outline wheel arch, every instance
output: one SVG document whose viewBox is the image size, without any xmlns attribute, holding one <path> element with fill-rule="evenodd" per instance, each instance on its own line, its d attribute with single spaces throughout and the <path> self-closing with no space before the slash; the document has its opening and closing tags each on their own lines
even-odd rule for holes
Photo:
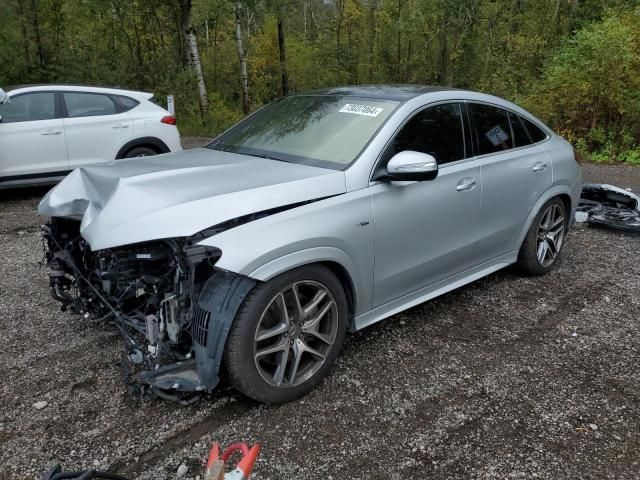
<svg viewBox="0 0 640 480">
<path fill-rule="evenodd" d="M 299 251 L 278 258 L 263 265 L 246 276 L 258 281 L 265 282 L 277 276 L 299 267 L 317 264 L 327 267 L 339 280 L 345 292 L 349 309 L 349 322 L 352 326 L 358 306 L 362 301 L 360 290 L 362 286 L 358 279 L 357 269 L 352 259 L 343 251 L 334 247 L 316 247 Z"/>
<path fill-rule="evenodd" d="M 532 208 L 521 232 L 517 245 L 517 250 L 519 251 L 532 224 L 535 218 L 540 211 L 544 204 L 553 198 L 559 198 L 565 206 L 568 220 L 567 226 L 571 225 L 570 218 L 572 214 L 572 204 L 571 191 L 568 186 L 560 185 L 552 188 L 539 197 L 533 208 Z"/>
<path fill-rule="evenodd" d="M 326 267 L 337 277 L 341 284 L 347 299 L 347 301 L 349 312 L 349 325 L 352 325 L 355 317 L 355 308 L 356 302 L 355 291 L 352 278 L 344 266 L 335 261 L 322 261 L 309 264 L 310 265 L 318 264 Z"/>
<path fill-rule="evenodd" d="M 164 141 L 156 137 L 141 137 L 129 141 L 120 148 L 116 155 L 116 159 L 123 159 L 127 153 L 134 148 L 143 147 L 153 149 L 159 154 L 170 152 L 170 149 Z"/>
<path fill-rule="evenodd" d="M 571 223 L 570 218 L 572 210 L 572 202 L 571 197 L 568 193 L 563 193 L 558 195 L 558 196 L 562 201 L 565 207 L 565 211 L 567 212 L 567 227 L 569 227 Z"/>
</svg>

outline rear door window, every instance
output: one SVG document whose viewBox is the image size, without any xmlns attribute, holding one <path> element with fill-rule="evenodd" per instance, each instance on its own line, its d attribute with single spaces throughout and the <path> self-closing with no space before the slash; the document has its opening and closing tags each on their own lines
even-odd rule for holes
<svg viewBox="0 0 640 480">
<path fill-rule="evenodd" d="M 2 123 L 11 123 L 29 121 L 47 120 L 56 118 L 55 105 L 55 96 L 53 92 L 36 92 L 32 93 L 22 94 L 12 97 L 10 103 L 0 105 L 0 114 Z"/>
<path fill-rule="evenodd" d="M 514 144 L 513 140 L 507 111 L 500 108 L 482 104 L 476 104 L 470 103 L 469 108 L 470 113 L 475 129 L 478 148 L 478 155 L 482 155 L 500 152 L 513 148 Z"/>
<path fill-rule="evenodd" d="M 91 93 L 68 92 L 64 92 L 63 96 L 66 106 L 68 118 L 111 115 L 115 114 L 117 110 L 114 101 L 108 95 Z"/>
<path fill-rule="evenodd" d="M 462 110 L 460 104 L 451 103 L 433 106 L 419 112 L 402 128 L 395 140 L 393 154 L 408 150 L 416 151 L 433 156 L 440 165 L 466 158 Z"/>
</svg>

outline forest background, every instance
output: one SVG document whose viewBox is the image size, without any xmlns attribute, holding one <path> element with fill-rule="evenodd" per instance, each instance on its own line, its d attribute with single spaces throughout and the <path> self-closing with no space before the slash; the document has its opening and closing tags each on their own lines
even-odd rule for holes
<svg viewBox="0 0 640 480">
<path fill-rule="evenodd" d="M 369 83 L 416 83 L 472 89 L 505 97 L 528 109 L 559 132 L 593 161 L 640 163 L 640 2 L 615 0 L 79 0 L 0 0 L 0 86 L 61 82 L 123 87 L 154 92 L 159 103 L 164 103 L 167 94 L 174 94 L 179 125 L 182 135 L 214 136 L 253 110 L 288 93 L 332 86 Z"/>
</svg>

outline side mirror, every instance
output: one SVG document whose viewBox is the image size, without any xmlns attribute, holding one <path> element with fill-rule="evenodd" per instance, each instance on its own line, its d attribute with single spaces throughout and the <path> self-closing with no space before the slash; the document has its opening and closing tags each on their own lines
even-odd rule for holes
<svg viewBox="0 0 640 480">
<path fill-rule="evenodd" d="M 0 105 L 5 103 L 9 103 L 10 99 L 10 98 L 0 87 Z"/>
<path fill-rule="evenodd" d="M 407 150 L 398 153 L 391 158 L 387 165 L 387 174 L 382 176 L 382 178 L 393 181 L 424 181 L 436 179 L 438 172 L 438 164 L 434 157 L 428 154 Z"/>
</svg>

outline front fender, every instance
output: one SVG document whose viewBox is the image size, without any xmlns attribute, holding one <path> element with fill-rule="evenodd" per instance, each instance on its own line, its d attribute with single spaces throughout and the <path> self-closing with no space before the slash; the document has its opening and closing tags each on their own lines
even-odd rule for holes
<svg viewBox="0 0 640 480">
<path fill-rule="evenodd" d="M 309 204 L 279 213 L 239 226 L 203 240 L 199 244 L 218 248 L 222 254 L 215 267 L 262 281 L 266 281 L 284 272 L 303 265 L 318 262 L 333 262 L 339 264 L 347 273 L 354 290 L 355 314 L 359 314 L 370 309 L 373 275 L 373 216 L 368 189 L 363 189 Z"/>
</svg>

